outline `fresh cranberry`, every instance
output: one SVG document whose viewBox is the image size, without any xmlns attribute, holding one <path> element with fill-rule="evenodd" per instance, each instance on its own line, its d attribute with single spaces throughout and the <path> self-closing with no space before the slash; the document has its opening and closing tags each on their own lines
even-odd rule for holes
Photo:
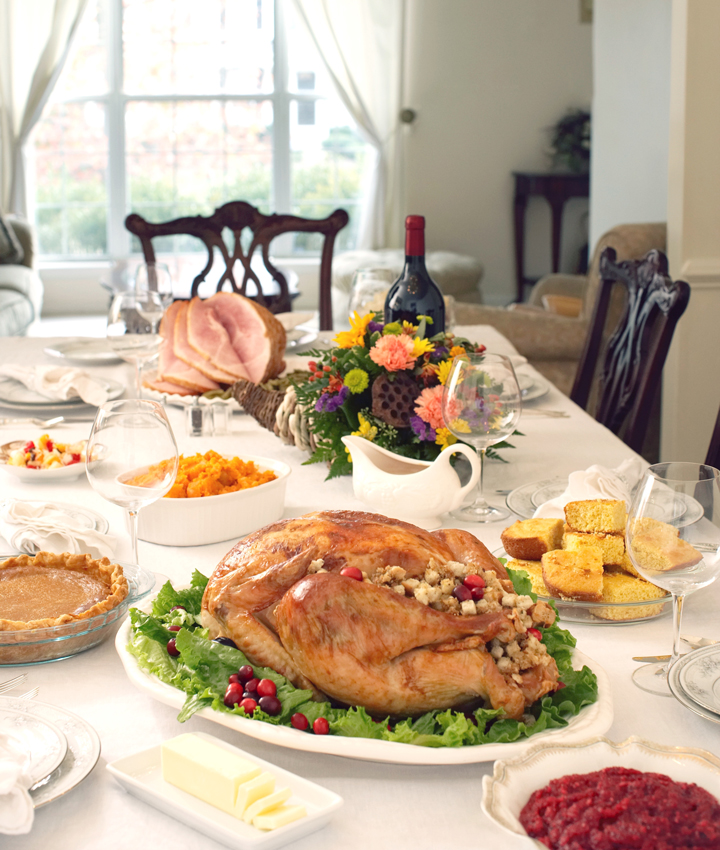
<svg viewBox="0 0 720 850">
<path fill-rule="evenodd" d="M 535 638 L 539 641 L 542 641 L 542 634 L 538 629 L 534 628 L 529 628 L 527 631 L 528 634 Z"/>
<path fill-rule="evenodd" d="M 170 631 L 176 632 L 180 631 L 181 627 L 182 626 L 176 625 L 172 625 L 168 627 L 169 632 Z"/>
<path fill-rule="evenodd" d="M 179 657 L 180 653 L 176 646 L 176 642 L 174 638 L 173 638 L 168 641 L 166 646 L 168 654 L 173 657 Z"/>
<path fill-rule="evenodd" d="M 280 701 L 275 696 L 269 695 L 261 696 L 258 703 L 260 708 L 266 713 L 271 716 L 275 716 L 279 714 L 282 708 Z"/>
<path fill-rule="evenodd" d="M 241 681 L 245 683 L 255 678 L 254 669 L 249 665 L 244 665 L 238 669 L 238 674 Z"/>
<path fill-rule="evenodd" d="M 329 723 L 327 719 L 322 717 L 316 719 L 313 723 L 313 733 L 320 735 L 324 735 L 329 733 Z"/>
<path fill-rule="evenodd" d="M 485 589 L 478 587 L 472 587 L 470 593 L 471 591 L 471 597 L 473 601 L 479 601 L 484 598 Z"/>
<path fill-rule="evenodd" d="M 341 575 L 351 578 L 358 581 L 363 581 L 363 575 L 360 569 L 356 567 L 344 567 L 340 572 Z"/>
<path fill-rule="evenodd" d="M 174 605 L 170 610 L 170 611 L 174 611 L 179 610 L 186 611 L 186 610 L 185 606 L 181 605 Z"/>
<path fill-rule="evenodd" d="M 472 590 L 474 588 L 485 588 L 486 583 L 483 577 L 479 575 L 474 574 L 470 574 L 464 578 L 463 583 L 466 587 Z"/>
<path fill-rule="evenodd" d="M 242 687 L 237 683 L 230 683 L 227 688 L 223 700 L 225 705 L 232 708 L 240 702 L 242 698 Z"/>
<path fill-rule="evenodd" d="M 229 674 L 228 681 L 231 684 L 238 684 L 242 686 L 242 683 L 237 673 Z"/>
<path fill-rule="evenodd" d="M 472 593 L 470 589 L 463 584 L 461 584 L 456 586 L 452 592 L 452 595 L 461 603 L 472 599 Z"/>
<path fill-rule="evenodd" d="M 246 714 L 253 714 L 258 705 L 255 699 L 249 698 L 243 698 L 239 704 L 241 708 L 243 708 Z"/>
<path fill-rule="evenodd" d="M 291 724 L 294 728 L 299 730 L 304 731 L 308 728 L 309 724 L 307 717 L 302 713 L 294 713 L 291 718 Z"/>
<path fill-rule="evenodd" d="M 256 678 L 252 678 L 245 681 L 244 684 L 244 688 L 246 691 L 257 692 L 258 685 L 260 680 Z M 242 676 L 243 675 L 239 674 L 241 679 L 242 682 Z"/>
<path fill-rule="evenodd" d="M 256 689 L 259 696 L 263 697 L 267 696 L 272 697 L 276 697 L 277 689 L 275 683 L 269 679 L 263 679 L 259 681 Z"/>
</svg>

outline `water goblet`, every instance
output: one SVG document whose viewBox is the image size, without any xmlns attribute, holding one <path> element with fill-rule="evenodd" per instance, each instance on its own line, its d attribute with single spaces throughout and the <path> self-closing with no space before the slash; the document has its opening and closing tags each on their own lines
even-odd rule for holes
<svg viewBox="0 0 720 850">
<path fill-rule="evenodd" d="M 114 296 L 109 309 L 107 323 L 107 339 L 112 349 L 123 359 L 135 364 L 136 394 L 137 398 L 142 398 L 142 370 L 144 365 L 155 357 L 159 351 L 162 340 L 158 330 L 164 312 L 160 295 L 156 292 L 147 290 L 142 292 L 130 291 L 121 292 Z"/>
<path fill-rule="evenodd" d="M 397 275 L 389 269 L 362 268 L 356 271 L 353 276 L 349 301 L 348 312 L 351 317 L 355 311 L 361 316 L 370 312 L 377 313 L 383 313 L 387 294 Z"/>
<path fill-rule="evenodd" d="M 137 535 L 137 514 L 139 509 L 157 500 L 167 493 L 175 480 L 178 466 L 178 450 L 172 429 L 162 405 L 151 400 L 129 399 L 108 402 L 99 407 L 86 448 L 86 472 L 90 485 L 102 497 L 126 509 L 129 523 L 134 562 L 138 564 Z"/>
<path fill-rule="evenodd" d="M 511 361 L 503 355 L 491 354 L 461 355 L 454 360 L 444 388 L 442 400 L 442 414 L 446 427 L 459 439 L 473 446 L 479 455 L 481 471 L 476 498 L 471 505 L 452 511 L 451 515 L 466 522 L 493 522 L 509 517 L 509 510 L 489 505 L 483 495 L 483 473 L 484 459 L 487 448 L 502 441 L 514 431 L 522 409 L 521 393 Z"/>
<path fill-rule="evenodd" d="M 164 310 L 173 302 L 173 280 L 168 265 L 161 263 L 154 262 L 152 263 L 141 263 L 138 267 L 135 274 L 135 291 L 139 293 L 150 291 L 157 292 L 162 302 Z"/>
<path fill-rule="evenodd" d="M 626 531 L 626 546 L 631 562 L 641 577 L 671 593 L 673 602 L 673 643 L 672 656 L 668 662 L 643 665 L 633 673 L 633 680 L 638 687 L 655 694 L 671 696 L 667 681 L 667 670 L 679 658 L 680 626 L 684 597 L 689 593 L 710 584 L 720 572 L 720 471 L 704 464 L 684 462 L 656 464 L 648 468 L 636 491 L 628 516 Z"/>
</svg>

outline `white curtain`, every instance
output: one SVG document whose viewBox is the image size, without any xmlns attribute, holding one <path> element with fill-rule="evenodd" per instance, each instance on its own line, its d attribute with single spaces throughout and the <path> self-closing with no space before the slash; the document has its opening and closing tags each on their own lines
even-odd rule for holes
<svg viewBox="0 0 720 850">
<path fill-rule="evenodd" d="M 360 226 L 358 248 L 381 248 L 401 245 L 404 234 L 401 155 L 402 126 L 399 116 L 402 100 L 404 54 L 405 0 L 293 0 L 313 39 L 342 99 L 367 141 L 373 145 L 376 155 L 367 182 L 368 196 Z"/>
<path fill-rule="evenodd" d="M 0 0 L 0 209 L 27 216 L 27 204 L 23 148 L 32 129 L 38 120 L 63 66 L 87 0 Z"/>
</svg>

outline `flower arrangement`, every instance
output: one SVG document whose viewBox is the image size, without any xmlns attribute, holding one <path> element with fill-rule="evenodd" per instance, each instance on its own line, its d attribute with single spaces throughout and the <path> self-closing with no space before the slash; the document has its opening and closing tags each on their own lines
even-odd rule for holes
<svg viewBox="0 0 720 850">
<path fill-rule="evenodd" d="M 554 167 L 565 167 L 573 172 L 580 173 L 587 172 L 589 168 L 591 141 L 591 117 L 589 112 L 580 109 L 571 110 L 558 121 L 552 129 L 550 149 L 549 153 Z"/>
<path fill-rule="evenodd" d="M 298 403 L 312 420 L 312 431 L 317 447 L 308 462 L 327 462 L 330 466 L 329 478 L 352 473 L 352 462 L 340 437 L 352 434 L 361 436 L 400 455 L 431 461 L 447 446 L 458 441 L 445 425 L 441 411 L 442 392 L 455 357 L 467 353 L 482 353 L 486 347 L 444 332 L 431 336 L 426 335 L 432 321 L 420 315 L 416 326 L 407 322 L 383 324 L 380 314 L 369 313 L 361 317 L 355 312 L 350 320 L 351 329 L 337 334 L 333 341 L 337 347 L 326 351 L 313 351 L 308 366 L 311 374 L 305 381 L 293 381 Z M 512 447 L 506 441 L 493 448 Z M 488 450 L 488 456 L 499 457 L 494 451 Z"/>
</svg>

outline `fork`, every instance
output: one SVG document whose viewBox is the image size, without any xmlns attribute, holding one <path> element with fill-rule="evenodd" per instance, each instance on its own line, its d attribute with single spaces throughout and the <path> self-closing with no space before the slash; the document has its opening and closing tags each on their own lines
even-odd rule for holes
<svg viewBox="0 0 720 850">
<path fill-rule="evenodd" d="M 27 679 L 27 674 L 21 674 L 13 678 L 0 683 L 0 694 L 4 693 L 23 683 Z"/>
<path fill-rule="evenodd" d="M 32 424 L 39 427 L 45 428 L 54 426 L 64 421 L 64 416 L 58 416 L 49 419 L 31 418 L 4 418 L 0 419 L 0 426 L 22 424 Z"/>
<path fill-rule="evenodd" d="M 38 695 L 39 691 L 39 685 L 22 694 L 18 696 L 19 699 L 32 700 Z"/>
</svg>

